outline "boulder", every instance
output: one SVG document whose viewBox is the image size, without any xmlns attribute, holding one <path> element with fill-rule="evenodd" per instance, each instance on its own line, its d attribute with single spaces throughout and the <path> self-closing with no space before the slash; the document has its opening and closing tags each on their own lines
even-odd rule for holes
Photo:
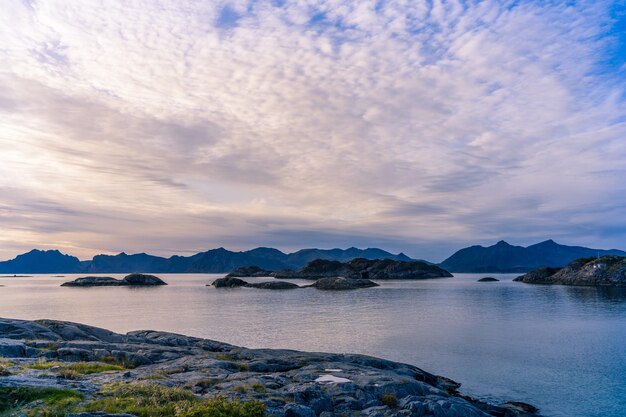
<svg viewBox="0 0 626 417">
<path fill-rule="evenodd" d="M 484 277 L 480 279 L 479 278 L 478 282 L 499 282 L 500 280 L 493 277 Z"/>
<path fill-rule="evenodd" d="M 140 274 L 135 273 L 128 275 L 121 280 L 110 277 L 103 277 L 91 276 L 78 278 L 78 279 L 61 284 L 61 286 L 80 287 L 107 286 L 149 286 L 168 285 L 163 281 L 154 275 Z"/>
<path fill-rule="evenodd" d="M 81 287 L 104 286 L 117 286 L 121 285 L 121 281 L 117 279 L 110 277 L 105 277 L 89 276 L 87 277 L 82 277 L 75 280 L 63 283 L 61 286 Z"/>
<path fill-rule="evenodd" d="M 297 285 L 289 282 L 283 281 L 267 281 L 269 282 L 254 283 L 250 283 L 246 286 L 249 287 L 263 289 L 270 289 L 277 290 L 292 289 L 301 288 Z"/>
<path fill-rule="evenodd" d="M 164 281 L 157 277 L 153 275 L 135 273 L 125 276 L 121 281 L 120 285 L 137 286 L 148 286 L 163 285 L 167 285 Z"/>
<path fill-rule="evenodd" d="M 211 285 L 217 288 L 227 288 L 242 287 L 249 286 L 247 282 L 238 278 L 230 277 L 226 277 L 224 278 L 220 278 L 215 280 Z"/>
<path fill-rule="evenodd" d="M 348 290 L 372 287 L 380 286 L 372 281 L 365 279 L 357 279 L 341 277 L 329 277 L 327 278 L 322 278 L 318 280 L 309 286 L 322 290 Z"/>
</svg>

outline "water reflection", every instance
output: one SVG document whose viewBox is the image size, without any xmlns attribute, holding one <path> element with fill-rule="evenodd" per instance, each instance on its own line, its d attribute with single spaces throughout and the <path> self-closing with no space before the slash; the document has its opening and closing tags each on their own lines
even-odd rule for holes
<svg viewBox="0 0 626 417">
<path fill-rule="evenodd" d="M 282 291 L 266 291 L 247 288 L 219 289 L 204 286 L 222 275 L 162 275 L 168 286 L 147 288 L 112 287 L 108 288 L 78 288 L 60 287 L 61 283 L 78 277 L 37 276 L 30 278 L 1 278 L 0 316 L 29 319 L 48 318 L 78 321 L 122 332 L 139 329 L 158 329 L 214 339 L 250 347 L 290 348 L 313 351 L 358 352 L 414 364 L 432 372 L 450 377 L 463 383 L 464 391 L 494 401 L 520 400 L 538 405 L 545 416 L 618 417 L 626 407 L 626 354 L 626 289 L 546 286 L 537 286 L 512 282 L 516 274 L 498 276 L 500 283 L 477 283 L 482 274 L 462 274 L 442 280 L 382 282 L 380 287 L 360 291 L 326 292 L 310 289 Z"/>
</svg>

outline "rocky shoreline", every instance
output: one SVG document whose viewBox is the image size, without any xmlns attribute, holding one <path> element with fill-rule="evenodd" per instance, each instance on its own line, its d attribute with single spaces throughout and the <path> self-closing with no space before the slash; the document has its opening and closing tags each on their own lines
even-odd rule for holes
<svg viewBox="0 0 626 417">
<path fill-rule="evenodd" d="M 605 256 L 593 258 L 581 258 L 573 261 L 563 268 L 540 268 L 518 277 L 513 281 L 533 284 L 542 284 L 546 285 L 551 284 L 581 286 L 603 286 L 626 287 L 626 257 L 612 256 Z"/>
<path fill-rule="evenodd" d="M 82 324 L 49 320 L 30 321 L 0 318 L 0 412 L 9 415 L 83 416 L 132 415 L 145 416 L 164 415 L 187 416 L 218 415 L 207 411 L 216 407 L 230 411 L 224 415 L 250 416 L 305 417 L 364 416 L 370 417 L 413 416 L 464 417 L 537 417 L 534 407 L 521 403 L 509 403 L 495 406 L 463 396 L 458 392 L 459 384 L 444 377 L 433 375 L 414 366 L 362 355 L 306 352 L 271 349 L 248 349 L 210 340 L 157 331 L 137 331 L 121 334 Z M 163 410 L 173 407 L 171 412 L 150 412 L 136 403 L 141 401 Z M 33 401 L 26 393 L 47 393 L 45 398 Z M 50 400 L 51 392 L 64 394 L 62 402 Z M 44 415 L 45 407 L 57 407 Z M 158 398 L 169 398 L 165 403 Z"/>
</svg>

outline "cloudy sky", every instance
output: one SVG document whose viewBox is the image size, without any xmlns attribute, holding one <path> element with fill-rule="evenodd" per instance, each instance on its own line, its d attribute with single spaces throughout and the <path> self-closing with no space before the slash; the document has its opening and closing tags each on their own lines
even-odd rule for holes
<svg viewBox="0 0 626 417">
<path fill-rule="evenodd" d="M 0 260 L 34 248 L 55 248 L 87 259 L 97 253 L 146 252 L 162 255 L 187 254 L 220 246 L 239 251 L 263 245 L 290 251 L 304 247 L 377 247 L 437 261 L 468 244 L 490 244 L 500 239 L 524 245 L 552 238 L 562 243 L 626 249 L 626 1 L 255 0 L 1 0 L 0 19 Z"/>
</svg>

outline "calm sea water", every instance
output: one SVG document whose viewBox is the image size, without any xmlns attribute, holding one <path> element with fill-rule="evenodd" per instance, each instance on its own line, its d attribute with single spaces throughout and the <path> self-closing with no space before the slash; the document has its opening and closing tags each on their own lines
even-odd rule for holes
<svg viewBox="0 0 626 417">
<path fill-rule="evenodd" d="M 213 339 L 248 347 L 290 348 L 301 350 L 362 353 L 413 364 L 431 372 L 449 377 L 461 383 L 465 393 L 496 403 L 512 400 L 524 401 L 538 406 L 546 417 L 619 417 L 626 416 L 626 290 L 552 286 L 535 286 L 512 282 L 513 275 L 495 275 L 503 281 L 494 283 L 477 283 L 481 275 L 458 274 L 453 278 L 422 281 L 383 281 L 381 287 L 347 292 L 325 292 L 313 289 L 275 291 L 243 288 L 218 290 L 204 285 L 223 275 L 193 274 L 158 274 L 171 285 L 151 288 L 60 288 L 61 283 L 78 276 L 57 277 L 42 275 L 26 278 L 0 278 L 0 316 L 25 319 L 48 318 L 81 322 L 121 332 L 140 329 L 158 329 Z"/>
</svg>

